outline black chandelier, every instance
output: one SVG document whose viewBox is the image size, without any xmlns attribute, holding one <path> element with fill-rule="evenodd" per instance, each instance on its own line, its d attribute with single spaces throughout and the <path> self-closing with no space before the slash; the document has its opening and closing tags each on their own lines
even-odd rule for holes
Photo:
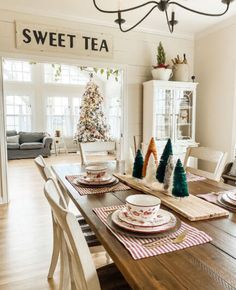
<svg viewBox="0 0 236 290">
<path fill-rule="evenodd" d="M 127 32 L 135 28 L 136 27 L 147 18 L 150 13 L 156 8 L 165 13 L 166 18 L 168 27 L 171 34 L 174 30 L 174 26 L 179 22 L 175 19 L 175 13 L 176 12 L 172 11 L 170 19 L 167 10 L 170 5 L 175 5 L 180 7 L 188 11 L 202 15 L 207 16 L 211 16 L 215 17 L 225 15 L 229 9 L 230 3 L 234 1 L 235 0 L 221 0 L 222 3 L 226 5 L 226 7 L 224 11 L 220 13 L 213 14 L 195 10 L 185 6 L 175 1 L 165 0 L 160 0 L 159 2 L 155 1 L 149 1 L 143 4 L 125 9 L 111 10 L 106 10 L 99 8 L 96 2 L 96 0 L 93 0 L 94 5 L 100 12 L 112 14 L 118 14 L 118 18 L 114 21 L 119 25 L 119 27 L 122 32 Z M 123 29 L 122 26 L 126 21 L 122 16 L 121 14 L 127 12 L 135 10 L 143 7 L 148 5 L 152 5 L 152 6 L 148 12 L 135 24 L 134 25 L 127 29 Z"/>
</svg>

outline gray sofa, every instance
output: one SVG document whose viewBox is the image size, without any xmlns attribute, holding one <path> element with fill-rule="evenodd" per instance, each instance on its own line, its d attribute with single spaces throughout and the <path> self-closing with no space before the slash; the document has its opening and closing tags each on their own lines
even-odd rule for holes
<svg viewBox="0 0 236 290">
<path fill-rule="evenodd" d="M 7 132 L 7 144 L 8 160 L 28 158 L 34 158 L 38 156 L 38 155 L 42 155 L 43 157 L 47 157 L 51 155 L 51 148 L 53 140 L 53 139 L 46 134 L 47 133 L 39 132 L 21 132 L 17 133 L 16 131 L 12 130 L 8 131 Z"/>
</svg>

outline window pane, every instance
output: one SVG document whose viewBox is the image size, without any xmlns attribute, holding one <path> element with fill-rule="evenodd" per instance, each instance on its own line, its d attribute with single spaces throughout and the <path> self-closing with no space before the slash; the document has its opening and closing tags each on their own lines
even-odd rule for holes
<svg viewBox="0 0 236 290">
<path fill-rule="evenodd" d="M 49 64 L 44 64 L 44 79 L 45 83 L 51 83 L 72 84 L 77 84 L 84 85 L 89 81 L 89 77 L 87 73 L 83 71 L 81 71 L 80 67 L 67 65 Z"/>
<path fill-rule="evenodd" d="M 23 61 L 4 59 L 3 68 L 3 70 L 4 80 L 11 81 L 19 81 L 30 82 L 32 79 L 32 73 L 31 68 L 32 70 L 32 66 L 29 62 Z"/>
<path fill-rule="evenodd" d="M 48 97 L 47 100 L 47 131 L 52 134 L 54 134 L 55 130 L 60 130 L 64 136 L 69 135 L 71 135 L 70 113 L 69 108 L 69 101 L 68 97 Z"/>
<path fill-rule="evenodd" d="M 13 129 L 17 131 L 30 131 L 31 129 L 31 112 L 30 97 L 28 96 L 6 96 L 6 124 L 7 130 L 9 130 Z"/>
</svg>

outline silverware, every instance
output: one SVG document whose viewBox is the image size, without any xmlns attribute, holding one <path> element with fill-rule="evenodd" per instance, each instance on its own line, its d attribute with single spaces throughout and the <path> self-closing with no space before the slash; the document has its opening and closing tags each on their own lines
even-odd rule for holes
<svg viewBox="0 0 236 290">
<path fill-rule="evenodd" d="M 146 243 L 142 245 L 147 248 L 152 248 L 156 247 L 161 246 L 167 243 L 179 244 L 183 242 L 185 240 L 188 233 L 188 232 L 189 231 L 185 230 L 176 237 L 169 237 L 163 238 L 157 241 Z"/>
</svg>

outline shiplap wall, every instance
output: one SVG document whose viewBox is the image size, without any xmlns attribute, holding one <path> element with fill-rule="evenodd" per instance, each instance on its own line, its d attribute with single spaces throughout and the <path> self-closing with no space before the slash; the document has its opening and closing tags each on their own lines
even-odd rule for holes
<svg viewBox="0 0 236 290">
<path fill-rule="evenodd" d="M 148 33 L 136 32 L 122 33 L 117 29 L 107 27 L 68 21 L 64 21 L 60 19 L 37 16 L 0 10 L 0 52 L 2 56 L 8 56 L 22 58 L 29 58 L 36 61 L 58 61 L 64 63 L 73 63 L 85 65 L 91 65 L 101 67 L 113 67 L 117 66 L 124 69 L 124 94 L 126 106 L 125 117 L 127 122 L 126 127 L 128 130 L 125 138 L 132 144 L 134 134 L 141 142 L 142 136 L 142 83 L 147 80 L 151 79 L 151 66 L 156 64 L 156 51 L 159 41 L 163 42 L 167 55 L 169 61 L 178 54 L 186 53 L 189 62 L 191 74 L 193 71 L 194 43 L 192 38 L 177 37 L 171 34 L 163 35 L 157 35 Z M 45 24 L 85 31 L 109 33 L 113 35 L 114 57 L 110 60 L 100 58 L 82 57 L 76 58 L 74 55 L 42 52 L 43 53 L 18 50 L 15 47 L 15 27 L 14 22 L 15 20 L 33 23 Z"/>
</svg>

